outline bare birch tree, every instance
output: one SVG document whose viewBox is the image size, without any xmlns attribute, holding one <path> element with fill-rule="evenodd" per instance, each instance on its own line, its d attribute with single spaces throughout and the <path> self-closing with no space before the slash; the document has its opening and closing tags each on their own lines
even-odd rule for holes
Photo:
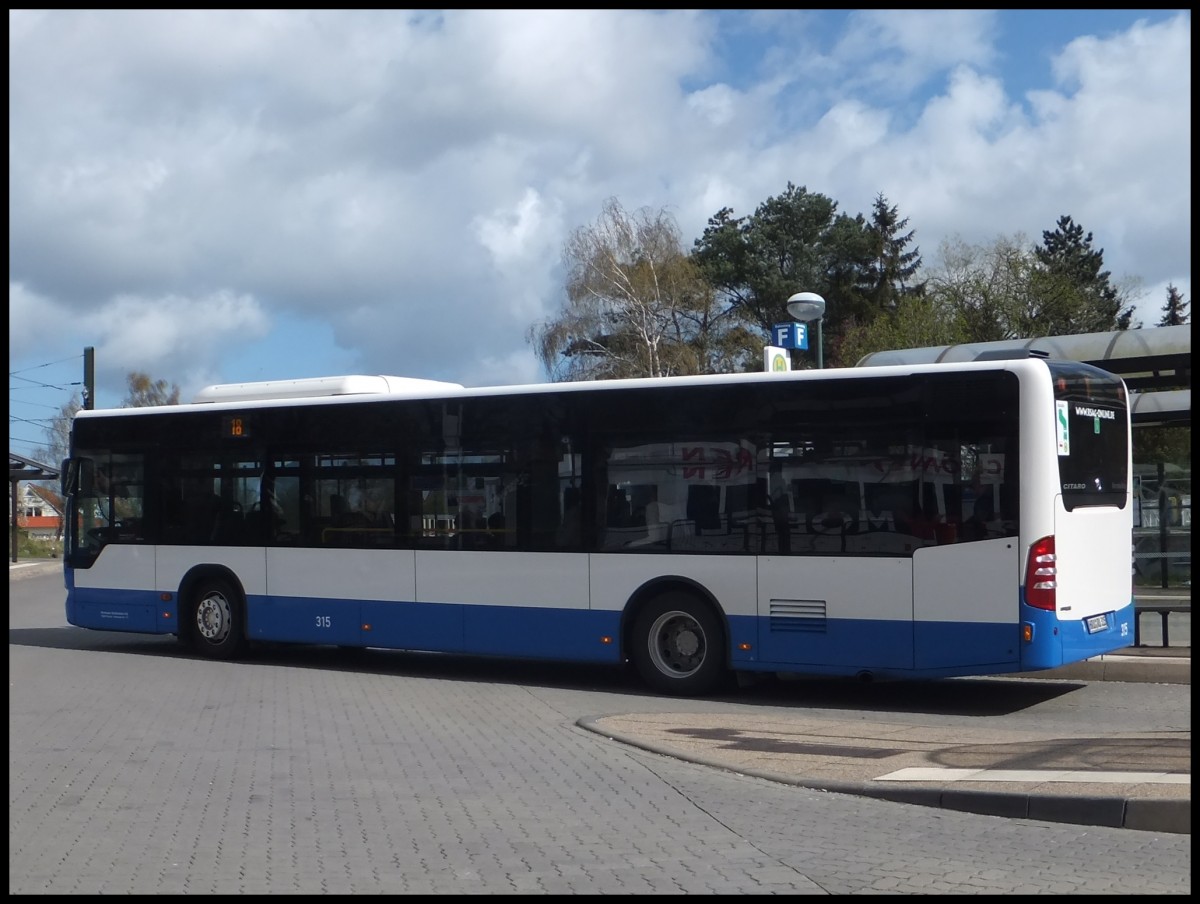
<svg viewBox="0 0 1200 904">
<path fill-rule="evenodd" d="M 574 230 L 563 248 L 567 299 L 557 316 L 530 329 L 528 336 L 544 366 L 554 380 L 606 379 L 625 377 L 650 377 L 711 372 L 724 365 L 729 341 L 721 332 L 725 319 L 718 310 L 714 294 L 682 247 L 678 226 L 667 210 L 626 212 L 616 199 L 607 200 L 596 223 Z"/>
</svg>

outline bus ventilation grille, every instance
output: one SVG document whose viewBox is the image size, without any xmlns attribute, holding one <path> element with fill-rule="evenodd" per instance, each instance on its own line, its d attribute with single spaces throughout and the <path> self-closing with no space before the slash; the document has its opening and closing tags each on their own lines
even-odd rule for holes
<svg viewBox="0 0 1200 904">
<path fill-rule="evenodd" d="M 769 626 L 772 633 L 827 633 L 826 600 L 793 600 L 771 599 Z"/>
</svg>

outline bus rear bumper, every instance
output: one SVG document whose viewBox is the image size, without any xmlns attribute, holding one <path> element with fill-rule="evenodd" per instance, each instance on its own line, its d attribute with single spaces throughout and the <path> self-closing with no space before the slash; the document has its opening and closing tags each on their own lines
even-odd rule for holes
<svg viewBox="0 0 1200 904">
<path fill-rule="evenodd" d="M 1133 645 L 1135 637 L 1135 609 L 1132 597 L 1123 607 L 1082 618 L 1061 618 L 1055 613 L 1022 606 L 1022 630 L 1032 630 L 1033 642 L 1022 641 L 1021 670 L 1026 671 L 1059 667 L 1114 652 Z M 1044 643 L 1046 635 L 1054 637 L 1056 642 Z"/>
</svg>

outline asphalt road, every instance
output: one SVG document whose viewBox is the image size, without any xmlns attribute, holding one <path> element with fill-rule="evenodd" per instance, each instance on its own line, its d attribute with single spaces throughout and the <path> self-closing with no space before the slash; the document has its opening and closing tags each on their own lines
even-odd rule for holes
<svg viewBox="0 0 1200 904">
<path fill-rule="evenodd" d="M 53 573 L 10 581 L 10 679 L 9 882 L 11 894 L 545 894 L 642 893 L 751 894 L 1189 894 L 1191 837 L 1182 834 L 994 816 L 821 791 L 664 755 L 584 729 L 581 721 L 653 716 L 887 722 L 918 736 L 922 728 L 1044 733 L 1067 737 L 1114 732 L 1142 735 L 1190 733 L 1190 686 L 1103 681 L 976 680 L 915 686 L 910 694 L 813 683 L 745 690 L 724 698 L 685 701 L 649 696 L 624 672 L 371 651 L 350 653 L 324 648 L 263 648 L 237 664 L 197 659 L 168 639 L 90 632 L 64 625 L 61 577 Z"/>
</svg>

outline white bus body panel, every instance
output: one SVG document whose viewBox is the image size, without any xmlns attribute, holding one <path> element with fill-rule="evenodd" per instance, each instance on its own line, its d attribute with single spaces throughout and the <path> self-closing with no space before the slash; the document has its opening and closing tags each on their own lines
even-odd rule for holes
<svg viewBox="0 0 1200 904">
<path fill-rule="evenodd" d="M 1019 629 L 1021 590 L 1021 550 L 1015 536 L 974 542 L 918 549 L 913 555 L 914 639 L 915 667 L 919 670 L 947 669 L 982 663 L 998 664 L 1015 663 L 1019 657 Z"/>
<path fill-rule="evenodd" d="M 264 548 L 244 547 L 208 547 L 186 546 L 178 547 L 161 546 L 147 548 L 156 550 L 157 573 L 156 578 L 157 589 L 163 592 L 175 593 L 189 570 L 201 564 L 212 564 L 226 566 L 236 577 L 247 596 L 265 594 L 267 590 L 266 569 L 267 552 Z M 76 575 L 85 574 L 85 570 L 77 570 Z"/>
<path fill-rule="evenodd" d="M 589 583 L 584 584 L 585 592 L 590 591 L 592 610 L 621 612 L 632 596 L 646 583 L 662 577 L 685 576 L 711 593 L 730 617 L 754 614 L 755 557 L 718 556 L 626 555 L 615 553 L 592 555 Z"/>
<path fill-rule="evenodd" d="M 1070 512 L 1065 511 L 1060 496 L 1057 501 L 1055 532 L 1057 566 L 1057 605 L 1060 620 L 1076 620 L 1122 608 L 1128 604 L 1132 596 L 1132 518 L 1129 505 L 1124 511 L 1111 508 L 1077 508 Z M 1113 521 L 1128 521 L 1128 530 L 1113 530 Z"/>
<path fill-rule="evenodd" d="M 1007 623 L 1015 626 L 1019 615 L 1021 564 L 1016 538 L 1008 537 L 958 544 L 920 548 L 913 553 L 913 577 L 914 619 L 919 622 L 973 623 Z M 992 588 L 992 594 L 982 594 L 979 588 Z"/>
<path fill-rule="evenodd" d="M 155 546 L 108 544 L 90 569 L 75 569 L 73 573 L 75 587 L 87 589 L 119 588 L 134 591 L 153 591 L 161 589 L 156 580 Z"/>
<path fill-rule="evenodd" d="M 269 548 L 267 552 L 267 592 L 272 596 L 385 601 L 415 599 L 415 553 L 409 550 L 320 549 Z"/>
<path fill-rule="evenodd" d="M 912 577 L 913 569 L 911 560 L 903 558 L 881 558 L 758 556 L 758 597 L 757 614 L 761 617 L 772 616 L 772 603 L 793 600 L 814 600 L 824 603 L 827 618 L 852 620 L 865 619 L 911 622 L 913 618 Z"/>
<path fill-rule="evenodd" d="M 522 553 L 499 551 L 460 551 L 423 550 L 416 553 L 416 583 L 414 600 L 423 603 L 448 603 L 481 606 L 516 606 L 524 608 L 587 610 L 588 606 L 588 555 L 581 553 Z"/>
</svg>

